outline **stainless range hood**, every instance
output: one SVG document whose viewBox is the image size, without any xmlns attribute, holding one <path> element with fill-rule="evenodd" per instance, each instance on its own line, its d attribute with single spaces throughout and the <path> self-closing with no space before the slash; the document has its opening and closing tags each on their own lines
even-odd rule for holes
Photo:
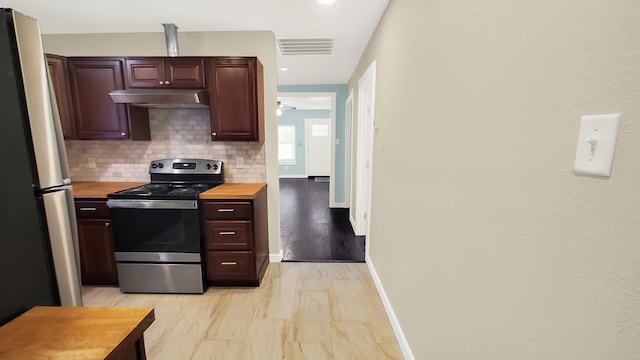
<svg viewBox="0 0 640 360">
<path fill-rule="evenodd" d="M 197 89 L 128 89 L 126 90 L 116 90 L 109 93 L 114 103 L 120 103 L 149 108 L 209 108 L 209 102 L 207 90 Z M 178 45 L 177 26 L 174 24 L 163 24 L 164 28 L 167 52 L 168 56 L 173 57 L 178 56 Z"/>
<path fill-rule="evenodd" d="M 127 90 L 116 90 L 109 93 L 114 103 L 120 103 L 149 108 L 209 108 L 209 102 L 207 90 L 197 89 L 129 89 Z"/>
</svg>

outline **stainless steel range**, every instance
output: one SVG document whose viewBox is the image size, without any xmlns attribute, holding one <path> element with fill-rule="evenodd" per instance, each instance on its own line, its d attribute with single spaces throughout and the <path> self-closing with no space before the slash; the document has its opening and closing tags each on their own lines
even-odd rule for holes
<svg viewBox="0 0 640 360">
<path fill-rule="evenodd" d="M 107 204 L 111 212 L 119 285 L 122 292 L 158 293 L 204 293 L 205 281 L 203 266 L 203 235 L 198 202 L 199 194 L 225 182 L 222 161 L 203 159 L 164 159 L 151 161 L 149 171 L 152 183 L 109 194 Z"/>
</svg>

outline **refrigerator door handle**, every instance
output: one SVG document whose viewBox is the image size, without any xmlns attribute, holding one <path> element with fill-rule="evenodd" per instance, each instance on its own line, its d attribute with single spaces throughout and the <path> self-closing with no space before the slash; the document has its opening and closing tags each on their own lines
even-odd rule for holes
<svg viewBox="0 0 640 360">
<path fill-rule="evenodd" d="M 82 306 L 82 299 L 80 287 L 80 280 L 78 263 L 77 240 L 77 229 L 75 223 L 72 223 L 72 219 L 75 219 L 75 213 L 71 214 L 68 204 L 68 196 L 70 189 L 62 190 L 43 194 L 43 199 L 55 272 L 60 297 L 62 306 Z"/>
<path fill-rule="evenodd" d="M 57 105 L 56 97 L 50 72 L 47 66 L 47 77 L 49 88 L 50 101 L 52 118 L 53 118 L 54 132 L 56 140 L 60 164 L 60 168 L 63 184 L 67 185 L 71 183 L 70 173 L 67 154 L 65 145 L 63 132 L 58 108 Z M 46 64 L 46 57 L 45 62 Z"/>
</svg>

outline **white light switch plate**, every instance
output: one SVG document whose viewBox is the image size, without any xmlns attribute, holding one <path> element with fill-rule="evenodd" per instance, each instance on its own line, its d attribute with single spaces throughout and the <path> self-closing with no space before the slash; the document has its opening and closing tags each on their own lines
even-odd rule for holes
<svg viewBox="0 0 640 360">
<path fill-rule="evenodd" d="M 608 114 L 606 115 L 594 115 L 582 117 L 574 169 L 576 173 L 601 176 L 610 176 L 615 149 L 621 114 Z"/>
<path fill-rule="evenodd" d="M 237 156 L 235 160 L 236 160 L 236 169 L 237 167 L 239 169 L 244 168 L 244 158 L 240 156 Z"/>
</svg>

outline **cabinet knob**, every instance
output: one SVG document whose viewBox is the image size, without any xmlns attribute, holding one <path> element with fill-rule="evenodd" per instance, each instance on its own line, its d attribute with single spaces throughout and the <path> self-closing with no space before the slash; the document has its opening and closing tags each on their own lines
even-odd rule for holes
<svg viewBox="0 0 640 360">
<path fill-rule="evenodd" d="M 216 132 L 212 132 L 211 134 L 212 136 L 216 136 L 218 134 Z"/>
<path fill-rule="evenodd" d="M 125 132 L 121 132 L 121 136 L 125 136 L 128 134 Z"/>
<path fill-rule="evenodd" d="M 163 82 L 166 84 L 164 85 L 170 85 L 170 82 L 168 81 Z"/>
<path fill-rule="evenodd" d="M 164 81 L 160 80 L 162 81 L 159 81 L 159 84 L 162 85 L 164 84 Z"/>
</svg>

